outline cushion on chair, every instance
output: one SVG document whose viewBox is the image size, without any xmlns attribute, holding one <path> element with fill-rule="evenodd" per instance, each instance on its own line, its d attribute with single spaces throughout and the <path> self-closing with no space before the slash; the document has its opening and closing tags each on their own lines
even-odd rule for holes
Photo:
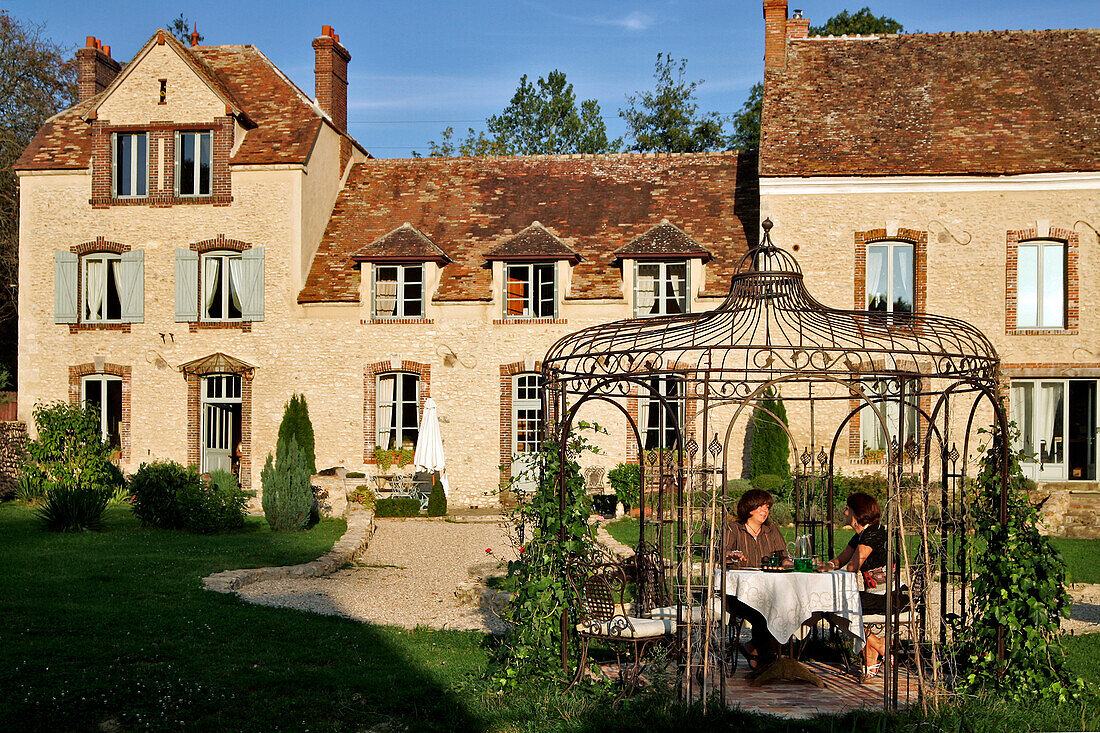
<svg viewBox="0 0 1100 733">
<path fill-rule="evenodd" d="M 677 606 L 667 606 L 652 609 L 647 615 L 651 619 L 664 619 L 677 620 Z M 682 621 L 690 623 L 702 619 L 702 606 L 698 605 L 683 608 Z M 729 615 L 720 598 L 711 598 L 711 613 L 716 616 L 721 613 L 725 623 L 729 623 Z"/>
<path fill-rule="evenodd" d="M 863 617 L 863 623 L 866 625 L 875 625 L 873 624 L 884 625 L 886 622 L 886 616 L 883 614 L 865 614 Z M 907 609 L 896 614 L 896 621 L 900 623 L 907 623 L 911 621 L 911 612 Z"/>
<path fill-rule="evenodd" d="M 634 617 L 617 617 L 603 622 L 577 623 L 576 630 L 585 634 L 626 638 L 650 638 L 675 633 L 677 629 L 676 619 L 646 619 Z M 625 625 L 624 620 L 629 621 L 629 626 Z"/>
</svg>

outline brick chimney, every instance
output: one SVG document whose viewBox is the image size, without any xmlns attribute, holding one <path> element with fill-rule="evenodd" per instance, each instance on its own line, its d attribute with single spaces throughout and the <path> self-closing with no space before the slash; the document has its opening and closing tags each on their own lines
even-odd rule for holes
<svg viewBox="0 0 1100 733">
<path fill-rule="evenodd" d="M 788 40 L 808 38 L 810 20 L 803 17 L 801 10 L 795 9 L 792 17 L 787 20 L 786 37 Z"/>
<path fill-rule="evenodd" d="M 317 103 L 331 118 L 336 128 L 341 132 L 347 132 L 347 65 L 351 58 L 350 54 L 339 41 L 339 37 L 330 26 L 326 25 L 322 27 L 322 34 L 313 40 L 312 45 L 315 51 L 315 94 Z"/>
<path fill-rule="evenodd" d="M 78 70 L 78 89 L 79 101 L 83 102 L 101 92 L 114 80 L 121 68 L 120 64 L 110 57 L 110 46 L 104 46 L 99 39 L 89 35 L 86 39 L 86 46 L 76 51 L 76 59 Z"/>
</svg>

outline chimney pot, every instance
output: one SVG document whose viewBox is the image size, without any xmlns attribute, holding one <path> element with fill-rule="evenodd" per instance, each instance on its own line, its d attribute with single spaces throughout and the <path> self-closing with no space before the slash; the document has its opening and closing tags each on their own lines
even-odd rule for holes
<svg viewBox="0 0 1100 733">
<path fill-rule="evenodd" d="M 327 25 L 323 25 L 322 30 L 322 36 L 328 37 L 332 37 L 334 32 L 331 26 Z"/>
<path fill-rule="evenodd" d="M 105 45 L 104 47 L 103 45 L 103 51 L 109 58 L 111 55 L 111 48 L 109 45 Z"/>
<path fill-rule="evenodd" d="M 95 48 L 97 45 L 97 39 L 93 36 L 86 36 L 86 48 Z"/>
<path fill-rule="evenodd" d="M 121 68 L 120 64 L 110 57 L 110 46 L 103 45 L 101 40 L 89 35 L 86 39 L 86 47 L 77 50 L 76 59 L 78 74 L 78 99 L 82 102 L 100 93 L 114 80 Z"/>
</svg>

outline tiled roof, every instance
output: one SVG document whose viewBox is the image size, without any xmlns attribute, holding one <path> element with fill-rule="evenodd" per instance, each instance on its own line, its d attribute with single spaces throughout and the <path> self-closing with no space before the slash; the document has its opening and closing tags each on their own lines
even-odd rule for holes
<svg viewBox="0 0 1100 733">
<path fill-rule="evenodd" d="M 911 35 L 853 38 L 813 38 L 788 41 L 786 67 L 766 74 L 760 162 L 761 176 L 953 174 L 1006 174 L 1100 170 L 1100 97 L 1095 89 L 1100 70 L 1100 30 L 1045 30 Z"/>
<path fill-rule="evenodd" d="M 251 46 L 204 46 L 188 48 L 176 44 L 190 59 L 197 73 L 241 109 L 254 128 L 248 130 L 243 141 L 230 160 L 231 164 L 301 164 L 307 160 L 324 119 L 323 113 L 257 49 Z M 44 124 L 14 167 L 27 170 L 89 167 L 91 155 L 91 125 L 80 120 L 81 116 L 103 99 L 100 95 L 56 116 Z"/>
<path fill-rule="evenodd" d="M 615 254 L 621 258 L 647 259 L 664 258 L 675 256 L 690 258 L 697 256 L 709 261 L 711 254 L 679 228 L 667 221 L 664 221 L 617 250 Z"/>
<path fill-rule="evenodd" d="M 536 221 L 516 235 L 509 237 L 486 253 L 486 260 L 505 260 L 526 259 L 559 260 L 563 259 L 572 261 L 575 265 L 580 259 L 579 255 L 543 226 L 540 222 Z"/>
<path fill-rule="evenodd" d="M 402 260 L 409 261 L 436 261 L 442 263 L 447 261 L 447 256 L 421 232 L 406 222 L 358 250 L 349 256 L 357 262 L 370 261 Z"/>
<path fill-rule="evenodd" d="M 622 272 L 615 251 L 667 219 L 709 250 L 715 258 L 708 266 L 706 296 L 726 295 L 734 266 L 758 230 L 758 198 L 755 156 L 735 153 L 663 155 L 553 156 L 368 160 L 355 165 L 337 201 L 298 302 L 358 302 L 360 271 L 351 254 L 406 221 L 423 233 L 454 261 L 444 267 L 435 301 L 485 300 L 491 298 L 491 271 L 485 266 L 491 251 L 538 220 L 583 259 L 574 268 L 572 298 L 622 298 Z"/>
</svg>

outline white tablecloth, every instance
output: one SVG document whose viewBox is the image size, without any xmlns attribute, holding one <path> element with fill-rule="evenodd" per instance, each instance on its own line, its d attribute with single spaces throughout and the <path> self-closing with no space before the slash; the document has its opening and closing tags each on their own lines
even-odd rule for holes
<svg viewBox="0 0 1100 733">
<path fill-rule="evenodd" d="M 864 637 L 862 614 L 856 574 L 845 571 L 834 571 L 825 573 L 775 572 L 729 570 L 726 574 L 726 594 L 737 598 L 763 615 L 773 636 L 783 643 L 798 633 L 803 624 L 817 612 L 828 613 L 847 623 L 847 631 L 857 638 L 857 647 L 862 648 Z M 716 575 L 716 588 L 721 589 L 720 570 Z"/>
</svg>

